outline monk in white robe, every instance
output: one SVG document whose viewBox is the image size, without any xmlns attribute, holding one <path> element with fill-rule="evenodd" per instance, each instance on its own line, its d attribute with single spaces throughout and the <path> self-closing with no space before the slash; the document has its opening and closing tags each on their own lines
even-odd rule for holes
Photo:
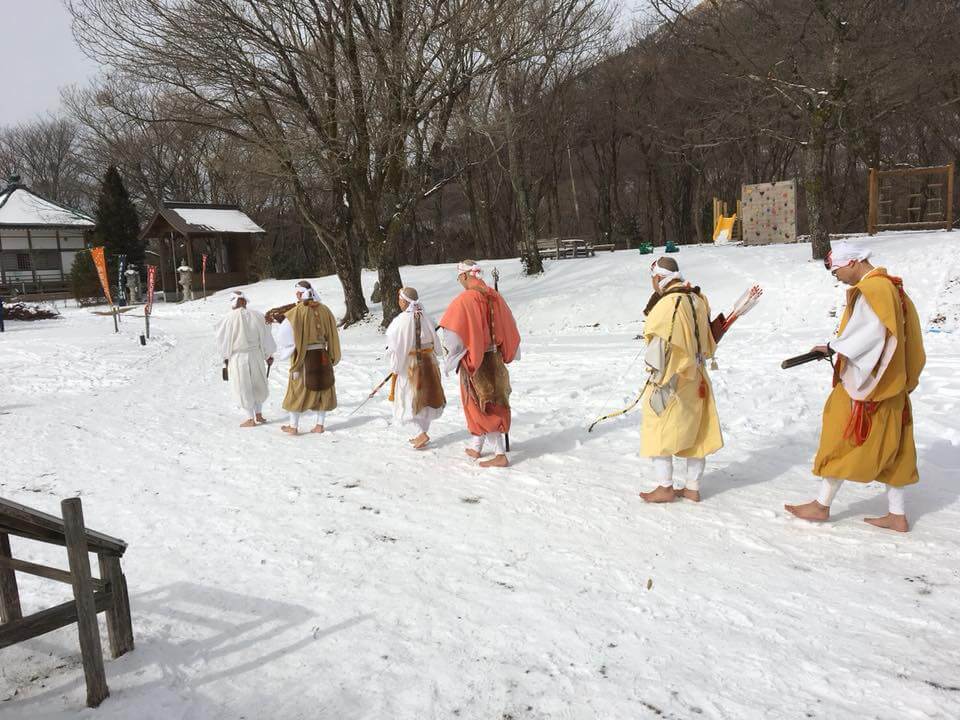
<svg viewBox="0 0 960 720">
<path fill-rule="evenodd" d="M 432 421 L 441 416 L 446 405 L 440 376 L 438 355 L 440 344 L 434 320 L 424 312 L 417 289 L 406 287 L 400 290 L 398 300 L 402 312 L 393 319 L 386 332 L 387 342 L 387 356 L 393 376 L 390 397 L 394 404 L 394 417 L 398 423 L 413 424 L 420 433 L 408 440 L 414 449 L 421 450 L 430 442 L 429 429 Z"/>
<path fill-rule="evenodd" d="M 241 291 L 235 291 L 231 296 L 232 309 L 217 329 L 217 342 L 220 354 L 227 368 L 228 379 L 234 393 L 248 417 L 240 427 L 252 427 L 266 422 L 262 412 L 262 405 L 268 396 L 267 367 L 272 364 L 276 346 L 271 332 L 262 314 L 247 307 L 247 298 Z"/>
</svg>

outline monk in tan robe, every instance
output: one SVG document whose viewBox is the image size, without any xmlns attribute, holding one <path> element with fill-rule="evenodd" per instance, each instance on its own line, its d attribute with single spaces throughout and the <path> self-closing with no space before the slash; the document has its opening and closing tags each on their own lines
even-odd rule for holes
<svg viewBox="0 0 960 720">
<path fill-rule="evenodd" d="M 657 486 L 653 491 L 639 493 L 644 501 L 654 503 L 670 502 L 679 497 L 700 502 L 700 482 L 705 466 L 705 458 L 724 446 L 714 397 L 705 362 L 714 356 L 716 341 L 711 330 L 709 302 L 701 292 L 684 281 L 674 258 L 663 257 L 653 263 L 651 273 L 654 293 L 646 309 L 646 318 L 643 331 L 647 346 L 645 358 L 649 376 L 642 398 L 641 456 L 652 457 Z M 685 458 L 687 472 L 684 485 L 674 490 L 673 456 Z"/>
<path fill-rule="evenodd" d="M 283 359 L 290 358 L 288 385 L 282 406 L 289 413 L 290 423 L 280 428 L 287 434 L 298 435 L 301 415 L 308 412 L 315 413 L 315 421 L 311 433 L 324 433 L 326 413 L 338 407 L 333 368 L 340 362 L 341 352 L 335 317 L 329 309 L 319 301 L 309 282 L 301 280 L 295 287 L 297 304 L 285 313 L 278 335 L 279 357 Z"/>
<path fill-rule="evenodd" d="M 905 510 L 904 488 L 919 481 L 910 394 L 917 386 L 925 361 L 919 317 L 899 278 L 888 275 L 885 268 L 870 264 L 871 249 L 859 243 L 840 241 L 834 243 L 825 263 L 836 278 L 851 287 L 847 292 L 847 303 L 836 335 L 828 344 L 813 349 L 827 355 L 836 354 L 834 386 L 824 408 L 820 441 L 812 472 L 822 478 L 819 496 L 809 503 L 784 506 L 792 514 L 807 521 L 828 521 L 832 502 L 844 480 L 866 483 L 877 481 L 886 485 L 888 514 L 864 520 L 873 526 L 907 533 L 909 526 Z"/>
<path fill-rule="evenodd" d="M 482 281 L 482 268 L 474 260 L 466 260 L 457 265 L 458 281 L 464 289 L 451 303 L 440 321 L 444 334 L 444 344 L 447 351 L 446 370 L 456 369 L 460 376 L 462 405 L 468 428 L 474 439 L 465 451 L 470 458 L 480 459 L 486 439 L 494 446 L 494 458 L 478 463 L 483 467 L 505 467 L 509 465 L 503 436 L 510 431 L 511 415 L 509 400 L 511 390 L 507 365 L 519 358 L 520 337 L 513 315 L 501 295 Z"/>
</svg>

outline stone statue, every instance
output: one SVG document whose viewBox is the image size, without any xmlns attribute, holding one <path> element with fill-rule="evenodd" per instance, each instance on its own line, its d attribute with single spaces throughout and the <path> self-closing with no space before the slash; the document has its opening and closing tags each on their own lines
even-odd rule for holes
<svg viewBox="0 0 960 720">
<path fill-rule="evenodd" d="M 141 289 L 140 274 L 135 265 L 129 265 L 125 272 L 125 282 L 127 289 L 127 296 L 128 302 L 132 304 L 141 302 Z"/>
<path fill-rule="evenodd" d="M 183 298 L 182 301 L 192 301 L 194 298 L 192 287 L 192 279 L 193 269 L 185 263 L 187 262 L 183 260 L 181 266 L 176 269 L 179 275 L 179 283 L 182 289 Z"/>
</svg>

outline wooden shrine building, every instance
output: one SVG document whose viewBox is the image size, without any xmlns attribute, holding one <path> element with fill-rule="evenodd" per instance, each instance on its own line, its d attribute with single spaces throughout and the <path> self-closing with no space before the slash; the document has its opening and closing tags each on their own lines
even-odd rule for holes
<svg viewBox="0 0 960 720">
<path fill-rule="evenodd" d="M 195 291 L 201 290 L 201 275 L 202 255 L 207 254 L 206 287 L 208 292 L 245 284 L 253 280 L 249 271 L 250 259 L 259 236 L 266 232 L 235 205 L 165 202 L 142 231 L 141 238 L 157 251 L 159 258 L 160 276 L 157 280 L 157 290 L 163 290 L 168 300 L 178 296 L 177 268 L 185 264 L 193 269 L 193 286 Z"/>
</svg>

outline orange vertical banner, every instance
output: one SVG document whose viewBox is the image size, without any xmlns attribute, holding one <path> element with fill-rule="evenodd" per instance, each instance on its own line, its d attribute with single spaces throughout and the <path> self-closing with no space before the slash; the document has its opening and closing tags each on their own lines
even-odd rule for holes
<svg viewBox="0 0 960 720">
<path fill-rule="evenodd" d="M 91 253 L 102 287 L 109 304 L 113 305 L 112 297 L 110 291 L 106 263 L 105 258 L 104 249 L 102 246 L 92 248 Z"/>
</svg>

